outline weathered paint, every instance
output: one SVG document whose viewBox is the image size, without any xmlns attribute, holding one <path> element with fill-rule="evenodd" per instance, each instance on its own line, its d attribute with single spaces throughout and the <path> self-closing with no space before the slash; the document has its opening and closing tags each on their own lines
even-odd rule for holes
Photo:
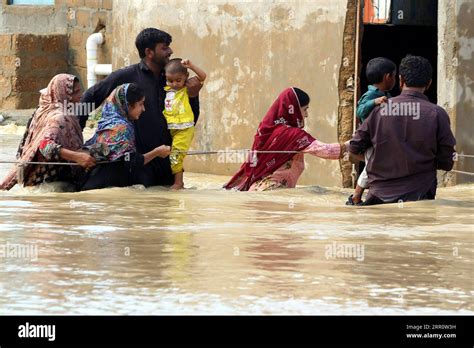
<svg viewBox="0 0 474 348">
<path fill-rule="evenodd" d="M 338 80 L 341 57 L 346 8 L 347 0 L 329 1 L 320 0 L 302 1 L 159 1 L 138 0 L 126 3 L 115 1 L 113 15 L 114 39 L 113 64 L 115 69 L 124 66 L 127 58 L 131 63 L 138 62 L 138 55 L 134 46 L 135 35 L 143 28 L 154 27 L 167 31 L 173 36 L 174 57 L 188 57 L 208 72 L 208 78 L 201 93 L 201 114 L 192 148 L 205 150 L 216 149 L 238 149 L 250 147 L 257 127 L 264 114 L 282 89 L 288 86 L 298 86 L 311 95 L 310 114 L 306 129 L 316 138 L 325 142 L 337 142 L 338 96 Z M 341 175 L 338 161 L 323 160 L 312 156 L 306 156 L 307 169 L 299 183 L 332 186 L 341 186 Z M 241 157 L 191 156 L 186 159 L 186 170 L 191 171 L 224 174 L 233 174 L 241 165 Z"/>
<path fill-rule="evenodd" d="M 438 103 L 448 111 L 451 121 L 451 125 L 456 137 L 457 143 L 456 150 L 460 153 L 474 155 L 474 68 L 473 64 L 474 38 L 474 23 L 472 19 L 474 14 L 474 2 L 467 0 L 458 0 L 454 2 L 449 0 L 439 0 L 438 21 Z M 456 166 L 456 170 L 474 172 L 474 159 L 460 157 Z M 459 174 L 456 179 L 456 183 L 473 182 L 473 177 Z"/>
<path fill-rule="evenodd" d="M 351 40 L 352 35 L 344 34 L 344 26 L 351 22 L 347 20 L 348 1 L 303 0 L 295 1 L 162 1 L 158 4 L 150 0 L 140 0 L 129 2 L 114 0 L 113 22 L 106 31 L 114 33 L 105 46 L 113 45 L 113 63 L 115 69 L 139 60 L 134 45 L 135 35 L 143 28 L 153 26 L 170 32 L 174 38 L 173 47 L 176 56 L 188 57 L 208 71 L 208 79 L 201 94 L 202 106 L 202 117 L 199 122 L 193 149 L 249 148 L 260 119 L 280 91 L 287 86 L 294 85 L 308 91 L 312 99 L 307 129 L 315 137 L 326 142 L 335 142 L 346 137 L 346 126 L 351 120 L 338 112 L 341 96 L 344 100 L 344 92 L 338 91 L 344 40 Z M 474 44 L 473 2 L 466 0 L 439 0 L 438 13 L 438 101 L 449 113 L 458 144 L 458 152 L 474 155 L 473 120 L 474 108 L 472 55 Z M 8 33 L 65 33 L 67 29 L 67 3 L 63 0 L 57 0 L 54 7 L 38 8 L 0 5 L 0 31 Z M 341 186 L 341 174 L 338 161 L 328 161 L 306 156 L 307 168 L 300 183 Z M 231 174 L 239 167 L 241 158 L 236 157 L 196 156 L 187 158 L 186 170 L 225 174 Z M 457 170 L 474 171 L 474 159 L 459 159 Z M 71 58 L 79 64 L 85 59 L 69 46 Z M 464 182 L 473 178 L 459 175 L 456 182 Z M 76 67 L 70 64 L 69 71 Z"/>
</svg>

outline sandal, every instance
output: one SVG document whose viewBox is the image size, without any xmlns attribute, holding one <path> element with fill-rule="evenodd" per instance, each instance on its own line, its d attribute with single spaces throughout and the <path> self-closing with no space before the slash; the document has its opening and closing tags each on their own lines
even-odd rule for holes
<svg viewBox="0 0 474 348">
<path fill-rule="evenodd" d="M 352 205 L 359 206 L 363 205 L 363 202 L 362 201 L 355 203 L 353 200 L 353 194 L 351 194 L 348 198 L 348 199 L 345 204 L 348 205 Z"/>
</svg>

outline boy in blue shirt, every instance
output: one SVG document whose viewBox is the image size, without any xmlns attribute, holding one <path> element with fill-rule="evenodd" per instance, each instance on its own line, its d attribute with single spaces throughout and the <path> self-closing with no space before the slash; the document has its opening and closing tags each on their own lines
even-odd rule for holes
<svg viewBox="0 0 474 348">
<path fill-rule="evenodd" d="M 362 124 L 375 107 L 385 103 L 390 96 L 389 91 L 395 86 L 396 80 L 396 67 L 395 63 L 388 59 L 380 56 L 369 61 L 366 67 L 366 73 L 367 79 L 370 84 L 367 92 L 363 94 L 358 103 L 356 115 L 360 120 Z M 359 178 L 354 193 L 348 197 L 347 205 L 358 205 L 362 204 L 362 195 L 364 191 L 368 186 L 368 176 L 365 166 Z M 364 154 L 366 164 L 372 153 L 374 148 L 370 147 Z"/>
</svg>

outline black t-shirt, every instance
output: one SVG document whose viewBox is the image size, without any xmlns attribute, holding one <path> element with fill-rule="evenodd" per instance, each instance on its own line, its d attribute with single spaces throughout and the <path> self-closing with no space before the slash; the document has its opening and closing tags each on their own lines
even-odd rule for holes
<svg viewBox="0 0 474 348">
<path fill-rule="evenodd" d="M 163 71 L 157 78 L 143 61 L 139 63 L 115 71 L 106 78 L 87 90 L 81 99 L 82 103 L 93 103 L 95 108 L 99 107 L 101 103 L 105 100 L 116 87 L 125 83 L 135 83 L 145 90 L 145 110 L 138 120 L 134 122 L 135 130 L 135 135 L 138 153 L 144 154 L 161 145 L 166 145 L 171 146 L 172 139 L 168 129 L 165 117 L 163 116 L 166 80 L 165 76 Z M 161 158 L 157 157 L 141 170 L 143 170 L 143 174 L 138 176 L 142 178 L 140 183 L 146 186 L 161 185 L 169 185 L 173 184 L 174 180 L 171 170 L 169 158 Z M 190 98 L 190 104 L 193 110 L 195 123 L 197 122 L 199 115 L 199 97 Z M 89 115 L 79 115 L 81 127 L 84 128 Z"/>
</svg>

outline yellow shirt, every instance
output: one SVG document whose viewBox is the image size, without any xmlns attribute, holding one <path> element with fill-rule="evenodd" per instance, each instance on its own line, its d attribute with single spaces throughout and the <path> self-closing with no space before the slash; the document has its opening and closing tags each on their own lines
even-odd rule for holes
<svg viewBox="0 0 474 348">
<path fill-rule="evenodd" d="M 189 128 L 194 126 L 194 115 L 191 107 L 189 102 L 189 98 L 188 94 L 187 87 L 185 87 L 177 91 L 172 89 L 168 85 L 165 88 L 166 93 L 165 102 L 165 108 L 163 112 L 168 124 L 168 129 L 184 129 Z"/>
</svg>

